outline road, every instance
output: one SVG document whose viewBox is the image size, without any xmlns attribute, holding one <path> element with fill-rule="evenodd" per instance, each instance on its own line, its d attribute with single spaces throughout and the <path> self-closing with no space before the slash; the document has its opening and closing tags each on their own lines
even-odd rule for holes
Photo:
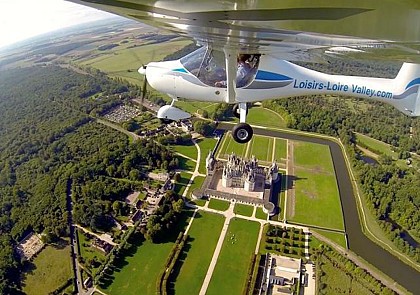
<svg viewBox="0 0 420 295">
<path fill-rule="evenodd" d="M 72 207 L 72 203 L 71 190 L 72 182 L 69 178 L 67 185 L 67 202 L 68 220 L 68 224 L 70 231 L 71 249 L 71 253 L 73 269 L 74 277 L 76 281 L 75 284 L 75 290 L 77 294 L 84 294 L 82 278 L 80 268 L 78 263 L 77 258 L 79 254 L 78 251 L 78 247 L 76 237 L 75 228 L 73 224 Z"/>
</svg>

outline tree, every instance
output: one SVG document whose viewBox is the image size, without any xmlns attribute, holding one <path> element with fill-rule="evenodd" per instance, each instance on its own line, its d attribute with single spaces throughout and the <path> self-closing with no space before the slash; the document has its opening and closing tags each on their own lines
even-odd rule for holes
<svg viewBox="0 0 420 295">
<path fill-rule="evenodd" d="M 180 199 L 177 201 L 172 203 L 173 209 L 176 213 L 180 213 L 183 210 L 184 206 L 184 201 L 181 199 Z"/>
</svg>

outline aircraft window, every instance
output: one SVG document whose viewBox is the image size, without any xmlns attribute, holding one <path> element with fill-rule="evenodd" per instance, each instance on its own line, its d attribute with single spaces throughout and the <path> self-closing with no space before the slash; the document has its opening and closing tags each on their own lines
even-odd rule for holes
<svg viewBox="0 0 420 295">
<path fill-rule="evenodd" d="M 183 65 L 187 70 L 198 78 L 202 82 L 207 85 L 212 86 L 218 81 L 222 80 L 226 80 L 226 75 L 224 55 L 223 52 L 213 50 L 210 48 L 203 47 L 184 57 L 180 60 Z"/>
<path fill-rule="evenodd" d="M 183 65 L 189 72 L 197 77 L 200 81 L 209 86 L 226 87 L 226 73 L 224 52 L 213 50 L 207 47 L 203 47 L 180 59 Z M 236 87 L 239 88 L 249 85 L 255 77 L 258 67 L 260 55 L 242 54 L 238 56 L 238 65 L 236 83 Z"/>
<path fill-rule="evenodd" d="M 260 55 L 254 54 L 256 55 L 246 54 L 239 54 L 237 58 L 236 86 L 236 88 L 242 88 L 249 85 L 252 82 L 256 75 L 258 68 Z M 215 82 L 214 86 L 219 87 L 226 87 L 227 83 L 226 78 Z"/>
</svg>

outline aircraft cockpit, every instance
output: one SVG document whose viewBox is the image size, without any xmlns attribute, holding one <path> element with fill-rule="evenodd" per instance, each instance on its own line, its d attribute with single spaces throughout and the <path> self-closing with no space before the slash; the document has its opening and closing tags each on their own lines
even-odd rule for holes
<svg viewBox="0 0 420 295">
<path fill-rule="evenodd" d="M 194 75 L 203 83 L 209 86 L 225 88 L 227 84 L 225 56 L 223 52 L 211 49 L 210 47 L 201 47 L 201 48 L 180 59 L 180 61 L 187 71 Z M 258 69 L 260 55 L 256 54 L 240 54 L 237 59 L 238 63 L 236 82 L 236 87 L 239 88 L 245 87 L 251 83 L 255 77 Z"/>
</svg>

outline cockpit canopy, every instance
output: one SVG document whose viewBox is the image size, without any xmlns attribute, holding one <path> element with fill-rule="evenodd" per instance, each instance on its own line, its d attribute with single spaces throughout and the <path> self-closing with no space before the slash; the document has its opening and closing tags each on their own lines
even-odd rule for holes
<svg viewBox="0 0 420 295">
<path fill-rule="evenodd" d="M 220 51 L 214 50 L 209 47 L 202 47 L 184 57 L 180 60 L 185 69 L 199 79 L 203 83 L 209 86 L 216 87 L 226 87 L 226 66 L 224 53 Z M 258 68 L 260 55 L 242 54 L 238 56 L 238 67 L 236 81 L 236 87 L 240 88 L 248 86 L 255 78 Z"/>
</svg>

